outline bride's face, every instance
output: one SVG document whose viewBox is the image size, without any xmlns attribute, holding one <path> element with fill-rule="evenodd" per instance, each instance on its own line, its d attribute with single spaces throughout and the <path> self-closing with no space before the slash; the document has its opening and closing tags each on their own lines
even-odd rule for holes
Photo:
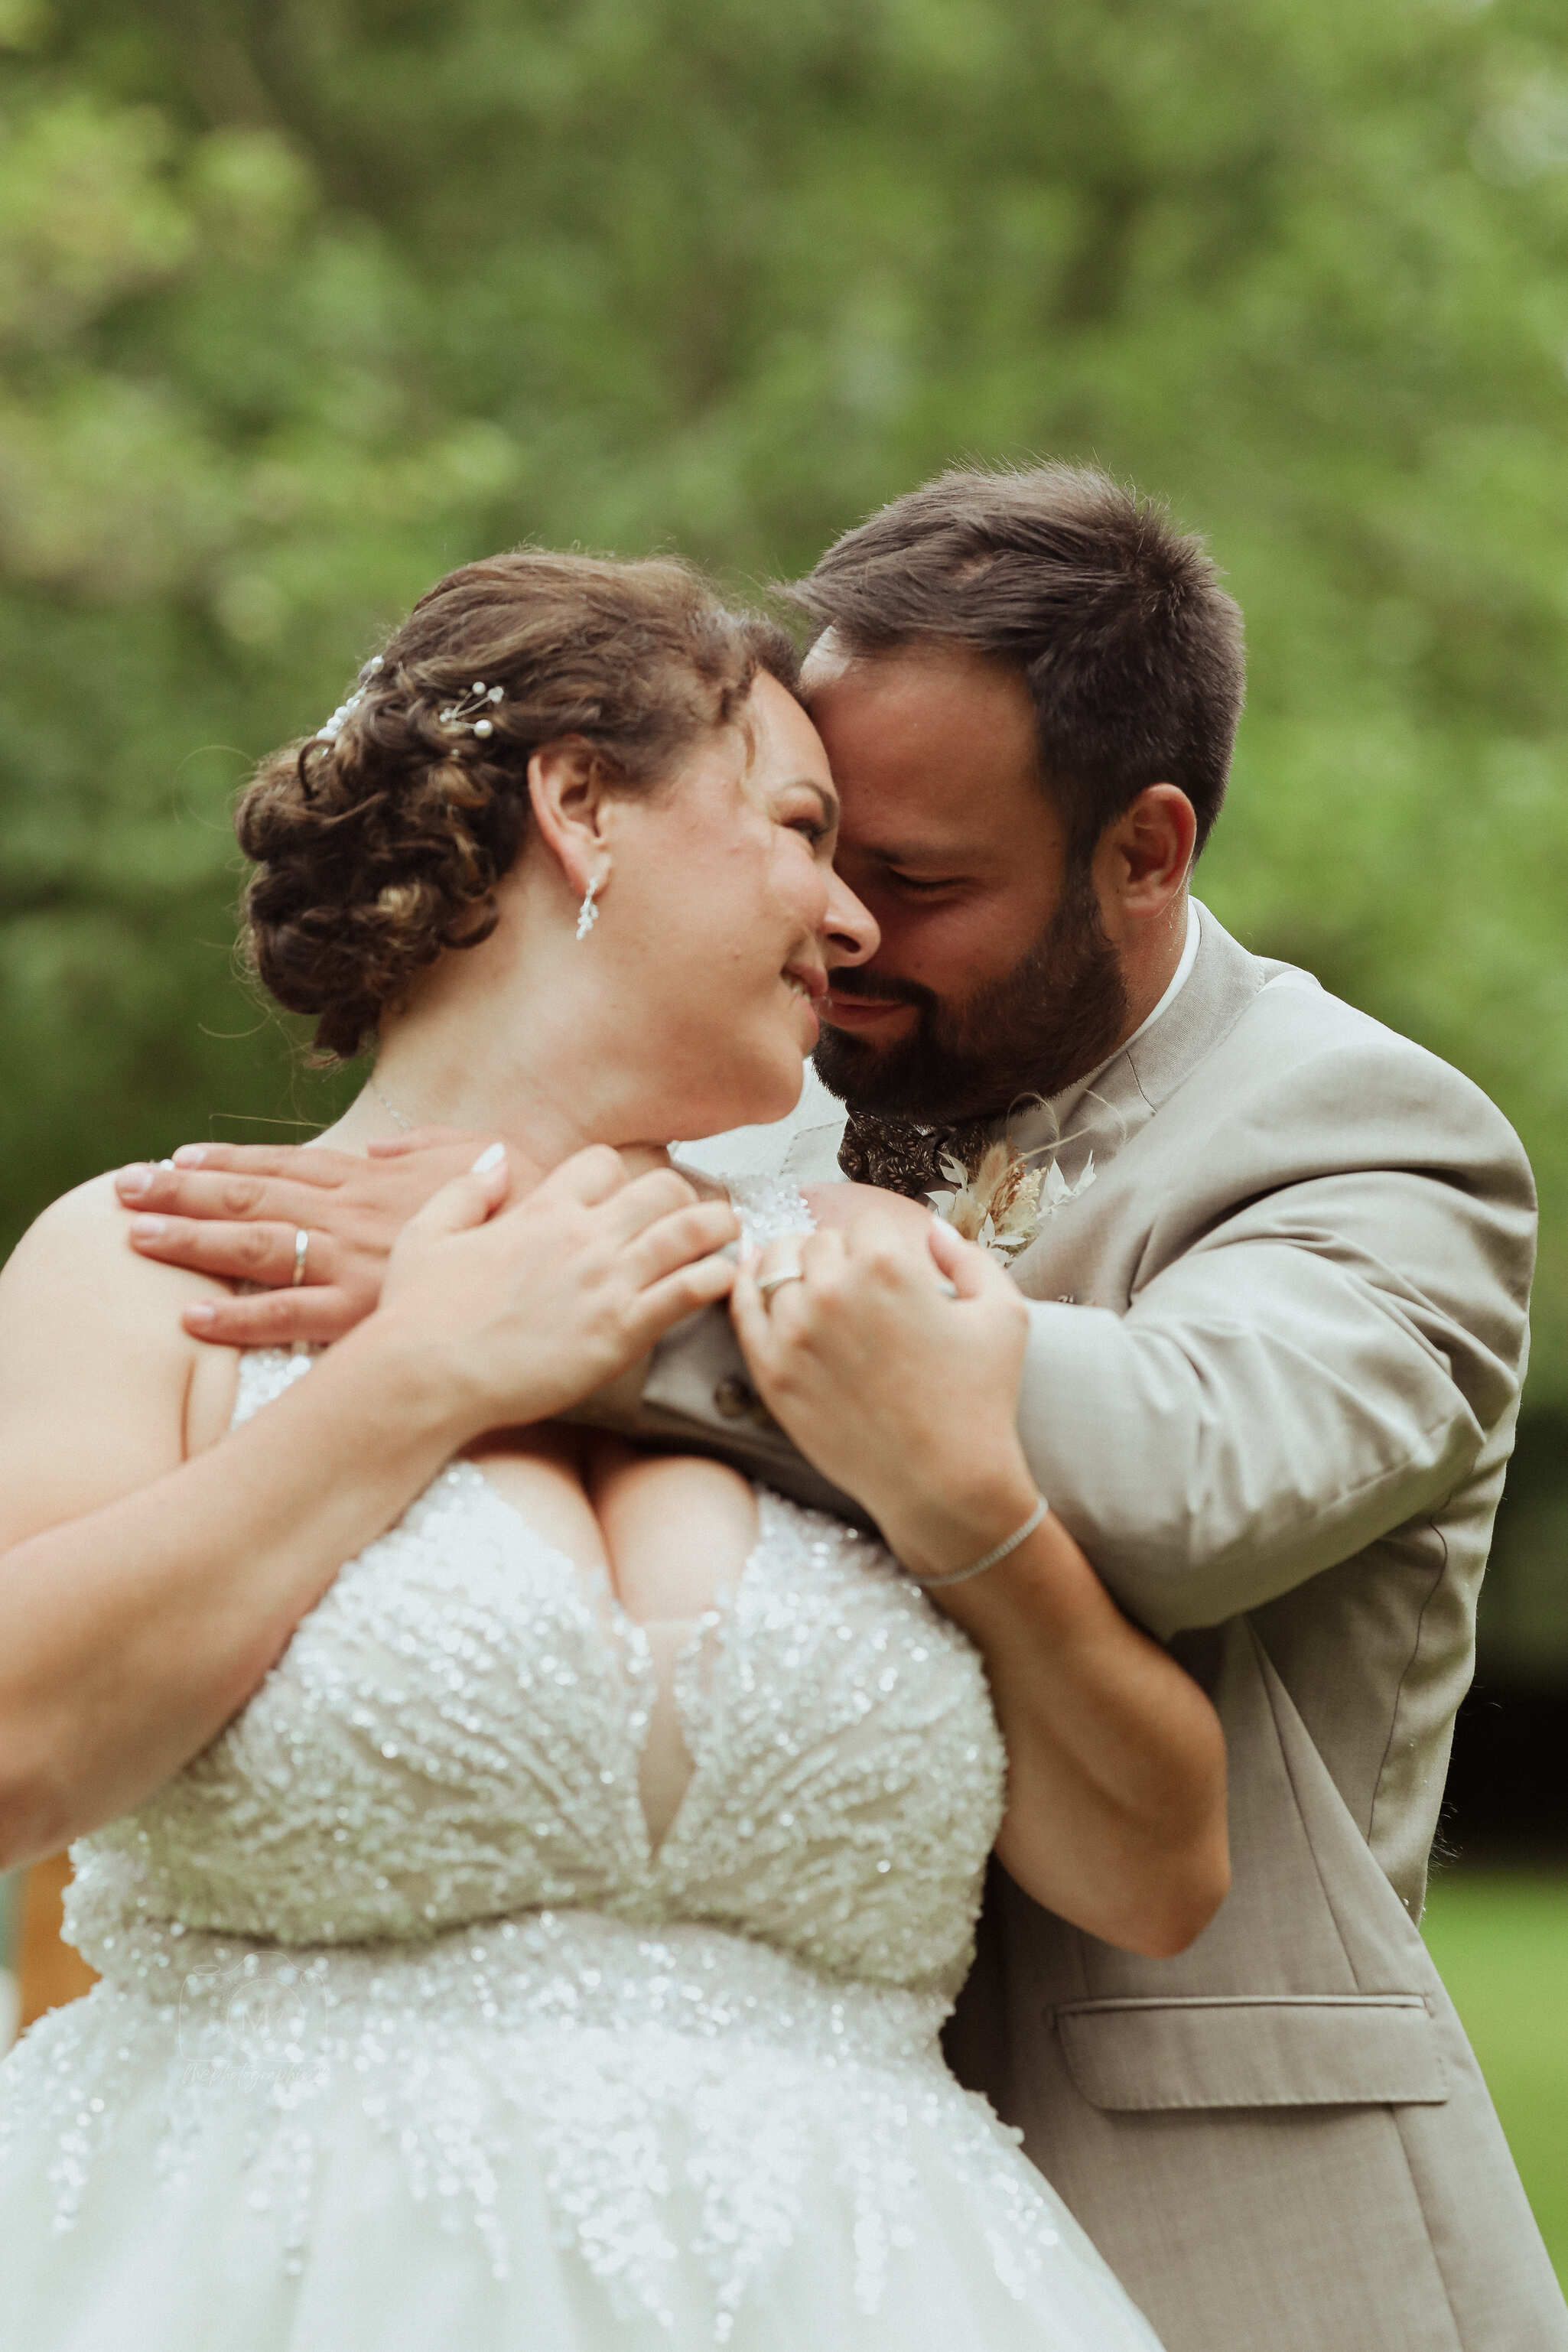
<svg viewBox="0 0 1568 2352">
<path fill-rule="evenodd" d="M 602 977 L 623 1010 L 626 1044 L 646 1038 L 648 1135 L 697 1137 L 784 1116 L 799 1098 L 805 1061 L 816 1045 L 819 1003 L 831 970 L 866 961 L 879 944 L 876 921 L 833 870 L 838 803 L 822 741 L 805 713 L 779 682 L 763 673 L 752 689 L 738 724 L 710 737 L 661 791 L 619 797 L 613 810 L 613 864 L 603 898 L 603 919 L 577 953 L 602 957 Z"/>
</svg>

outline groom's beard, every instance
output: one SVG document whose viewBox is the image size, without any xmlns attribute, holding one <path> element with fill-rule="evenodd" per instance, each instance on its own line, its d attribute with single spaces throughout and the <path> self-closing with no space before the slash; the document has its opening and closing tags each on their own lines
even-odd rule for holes
<svg viewBox="0 0 1568 2352">
<path fill-rule="evenodd" d="M 939 1125 L 1005 1113 L 1021 1095 L 1052 1096 L 1109 1058 L 1123 1031 L 1129 1003 L 1114 951 L 1104 932 L 1089 870 L 1084 867 L 1069 878 L 1064 898 L 1049 925 L 1014 971 L 959 1004 L 945 1003 L 920 984 L 847 969 L 832 975 L 834 993 L 894 999 L 915 1006 L 919 1017 L 914 1032 L 897 1045 L 879 1050 L 859 1037 L 825 1024 L 813 1061 L 825 1085 L 851 1108 Z"/>
</svg>

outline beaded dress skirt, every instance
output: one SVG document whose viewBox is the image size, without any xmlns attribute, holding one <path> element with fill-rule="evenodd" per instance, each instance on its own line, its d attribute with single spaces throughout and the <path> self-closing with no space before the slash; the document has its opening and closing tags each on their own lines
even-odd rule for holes
<svg viewBox="0 0 1568 2352">
<path fill-rule="evenodd" d="M 692 1628 L 670 1664 L 690 1777 L 659 1834 L 646 1817 L 638 1768 L 661 1672 L 647 1634 L 530 1528 L 471 1464 L 456 1462 L 338 1577 L 247 1704 L 210 1747 L 133 1813 L 77 1844 L 67 1931 L 103 1976 L 89 1997 L 40 2021 L 0 2068 L 0 2283 L 7 2341 L 41 2352 L 676 2352 L 716 2343 L 766 2352 L 1159 2352 L 1151 2330 L 991 2110 L 946 2073 L 936 2036 L 968 1961 L 984 1863 L 1001 1813 L 1005 1759 L 977 1655 L 875 1543 L 763 1491 L 758 1539 L 731 1595 Z M 260 1351 L 242 1360 L 239 1420 L 277 1396 L 310 1362 Z"/>
</svg>

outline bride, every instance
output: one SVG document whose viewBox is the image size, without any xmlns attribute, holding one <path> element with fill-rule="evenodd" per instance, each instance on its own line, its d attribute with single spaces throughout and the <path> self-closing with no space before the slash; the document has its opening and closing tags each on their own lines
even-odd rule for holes
<svg viewBox="0 0 1568 2352">
<path fill-rule="evenodd" d="M 1152 2333 L 1009 2134 L 944 2072 L 935 2036 L 963 1975 L 989 1847 L 1041 1901 L 1145 1949 L 1195 1934 L 1224 1886 L 1223 1754 L 1207 1700 L 1110 1605 L 1066 1530 L 1038 1508 L 1012 1432 L 1023 1315 L 999 1270 L 912 1206 L 835 1186 L 829 1234 L 786 1192 L 704 1197 L 668 1163 L 666 1141 L 782 1116 L 795 1101 L 827 970 L 873 952 L 875 926 L 832 870 L 836 798 L 783 638 L 723 609 L 683 566 L 521 553 L 463 568 L 429 592 L 320 733 L 263 764 L 240 809 L 256 967 L 340 1056 L 376 1045 L 376 1072 L 331 1138 L 355 1151 L 428 1118 L 480 1126 L 496 1140 L 405 1229 L 376 1312 L 325 1352 L 230 1354 L 193 1338 L 220 1286 L 133 1255 L 109 1179 L 84 1185 L 37 1221 L 0 1283 L 0 1867 L 76 1841 L 68 1927 L 103 1980 L 35 2027 L 0 2070 L 0 2265 L 12 2341 L 57 2352 L 629 2351 L 656 2345 L 823 2352 L 1152 2352 Z M 731 1290 L 759 1344 L 788 1356 L 788 1284 L 873 1266 L 877 1326 L 790 1368 L 798 1411 L 856 1437 L 891 1549 L 698 1459 L 643 1456 L 555 1418 L 630 1369 L 673 1322 Z M 1055 1637 L 1027 1676 L 984 1672 L 942 1584 L 1008 1542 L 1038 1580 Z"/>
</svg>

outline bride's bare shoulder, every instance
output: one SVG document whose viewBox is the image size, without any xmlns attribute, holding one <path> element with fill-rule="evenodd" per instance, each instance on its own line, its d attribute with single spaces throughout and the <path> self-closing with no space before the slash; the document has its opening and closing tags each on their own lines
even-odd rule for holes
<svg viewBox="0 0 1568 2352">
<path fill-rule="evenodd" d="M 129 1243 L 130 1218 L 107 1175 L 79 1186 L 47 1207 L 24 1236 L 0 1276 L 0 1548 L 120 1497 L 174 1467 L 224 1426 L 220 1391 L 234 1390 L 235 1360 L 229 1350 L 205 1349 L 182 1328 L 181 1308 L 218 1286 L 139 1256 Z"/>
<path fill-rule="evenodd" d="M 787 1177 L 764 1175 L 742 1177 L 724 1183 L 690 1165 L 677 1160 L 678 1171 L 704 1197 L 731 1197 L 741 1206 L 751 1209 L 774 1196 L 781 1202 L 803 1198 L 816 1229 L 854 1230 L 868 1223 L 895 1223 L 912 1233 L 924 1231 L 930 1225 L 931 1211 L 924 1204 L 875 1187 L 844 1181 L 811 1182 L 798 1188 Z"/>
<path fill-rule="evenodd" d="M 689 1162 L 672 1156 L 671 1165 L 702 1200 L 725 1199 L 730 1196 L 730 1185 Z"/>
<path fill-rule="evenodd" d="M 929 1229 L 931 1214 L 928 1207 L 907 1197 L 859 1183 L 839 1181 L 806 1185 L 804 1194 L 817 1229 L 853 1230 L 868 1223 L 894 1223 L 913 1232 Z"/>
<path fill-rule="evenodd" d="M 226 1286 L 142 1257 L 131 1246 L 132 1213 L 120 1202 L 111 1172 L 89 1180 L 51 1202 L 25 1233 L 0 1275 L 0 1329 L 7 1351 L 60 1320 L 69 1325 L 80 1342 L 102 1345 L 118 1334 L 157 1349 L 167 1336 L 187 1353 L 195 1345 L 180 1328 L 181 1310 L 197 1298 L 223 1294 Z"/>
</svg>

